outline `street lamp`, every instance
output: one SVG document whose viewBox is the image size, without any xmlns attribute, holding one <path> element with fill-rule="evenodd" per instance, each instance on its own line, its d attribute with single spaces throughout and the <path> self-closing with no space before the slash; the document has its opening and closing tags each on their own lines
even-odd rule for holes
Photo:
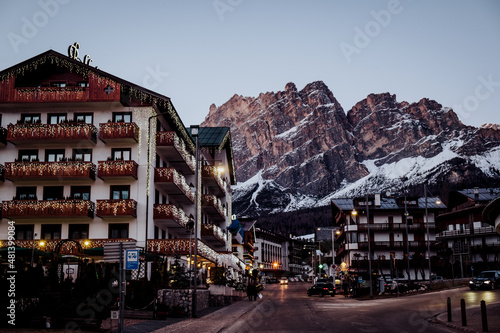
<svg viewBox="0 0 500 333">
<path fill-rule="evenodd" d="M 425 200 L 425 210 L 426 226 L 427 240 L 428 260 L 429 280 L 429 289 L 432 289 L 431 268 L 431 262 L 430 241 L 429 223 L 428 218 L 428 199 L 427 195 L 428 191 L 426 182 L 425 184 L 424 182 L 424 188 L 425 196 L 424 194 Z M 435 204 L 440 205 L 441 204 L 441 200 L 437 200 Z"/>
<path fill-rule="evenodd" d="M 335 279 L 336 275 L 334 265 L 335 267 L 335 252 L 334 245 L 335 241 L 334 234 L 335 234 L 339 235 L 340 233 L 339 229 L 331 228 L 332 249 L 332 267 L 331 265 L 332 270 L 331 277 L 332 275 L 335 281 Z M 317 228 L 318 231 L 323 229 L 321 228 Z"/>
<path fill-rule="evenodd" d="M 192 307 L 192 317 L 195 318 L 197 317 L 197 313 L 196 309 L 197 305 L 197 274 L 198 270 L 197 265 L 198 232 L 199 216 L 198 212 L 199 208 L 199 194 L 200 190 L 199 171 L 199 144 L 198 140 L 199 134 L 199 125 L 191 125 L 191 136 L 195 138 L 195 201 L 194 242 L 194 271 L 193 278 L 194 282 L 193 284 Z"/>
</svg>

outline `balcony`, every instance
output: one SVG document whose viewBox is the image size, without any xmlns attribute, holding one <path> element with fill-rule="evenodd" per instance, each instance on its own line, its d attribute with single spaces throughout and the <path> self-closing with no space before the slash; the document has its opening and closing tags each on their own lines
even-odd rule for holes
<svg viewBox="0 0 500 333">
<path fill-rule="evenodd" d="M 153 218 L 157 224 L 160 224 L 168 228 L 178 228 L 181 233 L 187 233 L 187 224 L 190 220 L 183 210 L 171 204 L 155 204 L 153 210 Z"/>
<path fill-rule="evenodd" d="M 204 213 L 209 216 L 215 221 L 225 221 L 225 211 L 220 200 L 214 195 L 202 195 L 201 202 L 201 208 Z"/>
<path fill-rule="evenodd" d="M 195 159 L 192 153 L 189 152 L 184 142 L 172 130 L 167 132 L 158 132 L 156 135 L 156 152 L 164 159 L 169 161 L 169 164 L 184 174 L 194 174 L 195 168 Z"/>
<path fill-rule="evenodd" d="M 370 223 L 370 231 L 406 231 L 406 223 Z M 419 231 L 426 230 L 428 224 L 422 223 L 414 223 L 408 225 L 408 231 Z M 358 230 L 362 231 L 366 231 L 368 229 L 368 225 L 365 223 L 361 223 L 356 226 L 358 226 Z M 429 229 L 431 230 L 435 229 L 435 223 L 429 223 Z"/>
<path fill-rule="evenodd" d="M 488 235 L 495 235 L 496 231 L 495 227 L 491 226 L 487 226 L 489 227 L 474 228 L 472 234 L 470 229 L 456 230 L 450 230 L 441 232 L 436 234 L 436 238 L 451 238 L 449 239 L 458 238 L 463 238 L 465 237 L 470 238 L 476 236 L 474 235 L 479 235 L 483 236 Z"/>
<path fill-rule="evenodd" d="M 27 180 L 31 181 L 36 180 L 54 180 L 58 181 L 67 180 L 95 180 L 96 168 L 95 164 L 90 162 L 78 161 L 43 162 L 33 161 L 29 162 L 5 162 L 5 178 L 12 181 L 20 181 Z"/>
<path fill-rule="evenodd" d="M 102 249 L 105 242 L 124 242 L 135 241 L 129 238 L 123 239 L 107 239 L 55 239 L 47 240 L 43 239 L 41 240 L 37 239 L 25 240 L 15 240 L 15 245 L 22 248 L 40 250 L 47 252 L 54 252 L 62 254 L 73 254 L 78 255 L 83 253 L 89 249 Z M 3 242 L 4 245 L 8 243 Z"/>
<path fill-rule="evenodd" d="M 137 143 L 139 140 L 139 134 L 140 130 L 137 124 L 132 122 L 132 123 L 117 122 L 115 123 L 110 122 L 99 124 L 99 139 L 105 143 L 109 142 L 118 143 Z"/>
<path fill-rule="evenodd" d="M 155 168 L 154 174 L 154 178 L 155 186 L 160 190 L 179 203 L 186 204 L 190 204 L 194 203 L 195 198 L 195 194 L 191 192 L 191 188 L 187 183 L 184 176 L 176 171 L 175 168 Z"/>
<path fill-rule="evenodd" d="M 2 217 L 10 219 L 22 218 L 31 219 L 48 218 L 48 219 L 71 218 L 94 218 L 95 205 L 93 202 L 86 200 L 78 200 L 68 199 L 66 200 L 22 200 L 2 201 Z"/>
<path fill-rule="evenodd" d="M 207 241 L 207 243 L 217 246 L 225 245 L 226 243 L 226 236 L 220 227 L 217 226 L 212 224 L 202 224 L 201 227 L 201 235 L 202 239 Z"/>
<path fill-rule="evenodd" d="M 43 141 L 65 145 L 69 143 L 77 143 L 81 145 L 85 144 L 96 143 L 97 132 L 97 128 L 90 124 L 75 122 L 67 122 L 69 123 L 51 124 L 26 124 L 22 123 L 14 125 L 9 123 L 7 130 L 7 141 L 17 145 L 39 143 Z"/>
<path fill-rule="evenodd" d="M 119 160 L 117 161 L 99 161 L 98 163 L 97 174 L 99 178 L 105 181 L 110 180 L 114 181 L 117 180 L 130 180 L 134 179 L 137 180 L 138 176 L 138 165 L 135 161 L 131 160 L 125 161 Z"/>
<path fill-rule="evenodd" d="M 124 200 L 96 200 L 96 214 L 98 217 L 105 218 L 124 217 L 128 217 L 137 218 L 137 202 L 132 199 L 128 199 Z"/>
<path fill-rule="evenodd" d="M 225 188 L 226 188 L 224 180 L 220 176 L 220 172 L 216 166 L 202 166 L 202 180 L 206 188 L 208 189 L 209 193 L 213 194 L 217 196 L 224 196 L 225 192 Z"/>
<path fill-rule="evenodd" d="M 147 241 L 147 252 L 160 254 L 167 255 L 188 255 L 194 253 L 194 239 L 188 239 L 151 239 Z M 218 253 L 211 248 L 201 240 L 198 239 L 197 247 L 198 251 L 197 255 L 202 257 L 214 263 L 216 262 L 218 257 Z"/>
</svg>

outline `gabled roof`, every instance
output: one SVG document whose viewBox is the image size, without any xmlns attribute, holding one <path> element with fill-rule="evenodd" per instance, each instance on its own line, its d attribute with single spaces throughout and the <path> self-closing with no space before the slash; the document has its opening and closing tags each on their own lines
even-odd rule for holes
<svg viewBox="0 0 500 333">
<path fill-rule="evenodd" d="M 499 196 L 500 196 L 500 188 L 470 188 L 472 189 L 467 189 L 456 191 L 459 193 L 477 202 L 488 202 L 493 200 Z"/>
<path fill-rule="evenodd" d="M 40 67 L 48 64 L 64 68 L 68 71 L 80 74 L 84 77 L 88 77 L 91 72 L 99 77 L 105 78 L 113 81 L 121 86 L 121 90 L 126 97 L 120 102 L 125 103 L 132 100 L 137 101 L 143 105 L 151 105 L 156 107 L 159 113 L 165 113 L 164 118 L 170 125 L 183 138 L 190 149 L 194 152 L 194 143 L 188 133 L 172 103 L 169 97 L 160 94 L 130 82 L 108 73 L 100 69 L 71 58 L 53 50 L 49 50 L 4 70 L 0 71 L 0 81 L 5 81 L 14 76 L 21 76 L 27 73 L 36 71 Z"/>
</svg>

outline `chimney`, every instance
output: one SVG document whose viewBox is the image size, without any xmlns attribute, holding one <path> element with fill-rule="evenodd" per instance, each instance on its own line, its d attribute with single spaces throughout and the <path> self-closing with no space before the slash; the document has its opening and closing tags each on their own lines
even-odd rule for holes
<svg viewBox="0 0 500 333">
<path fill-rule="evenodd" d="M 381 195 L 382 194 L 378 193 L 376 195 L 375 193 L 375 198 L 374 203 L 376 207 L 380 207 L 381 205 Z"/>
<path fill-rule="evenodd" d="M 474 189 L 474 195 L 475 199 L 478 199 L 479 197 L 479 189 L 480 188 L 476 187 Z"/>
</svg>

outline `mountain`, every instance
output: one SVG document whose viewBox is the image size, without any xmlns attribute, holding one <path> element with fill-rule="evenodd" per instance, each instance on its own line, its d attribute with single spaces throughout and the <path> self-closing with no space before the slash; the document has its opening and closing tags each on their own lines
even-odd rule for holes
<svg viewBox="0 0 500 333">
<path fill-rule="evenodd" d="M 238 184 L 233 191 L 233 210 L 235 214 L 256 217 L 270 214 L 296 211 L 316 207 L 328 206 L 332 197 L 362 195 L 369 193 L 401 192 L 403 188 L 417 188 L 426 181 L 435 186 L 459 186 L 500 180 L 500 126 L 491 124 L 475 127 L 464 125 L 452 109 L 444 107 L 435 101 L 424 98 L 415 103 L 398 102 L 395 95 L 387 93 L 371 94 L 359 102 L 346 113 L 327 86 L 321 80 L 309 84 L 299 91 L 293 83 L 286 84 L 284 91 L 262 93 L 257 97 L 244 97 L 236 94 L 220 107 L 212 105 L 202 126 L 228 126 L 231 131 Z"/>
</svg>

